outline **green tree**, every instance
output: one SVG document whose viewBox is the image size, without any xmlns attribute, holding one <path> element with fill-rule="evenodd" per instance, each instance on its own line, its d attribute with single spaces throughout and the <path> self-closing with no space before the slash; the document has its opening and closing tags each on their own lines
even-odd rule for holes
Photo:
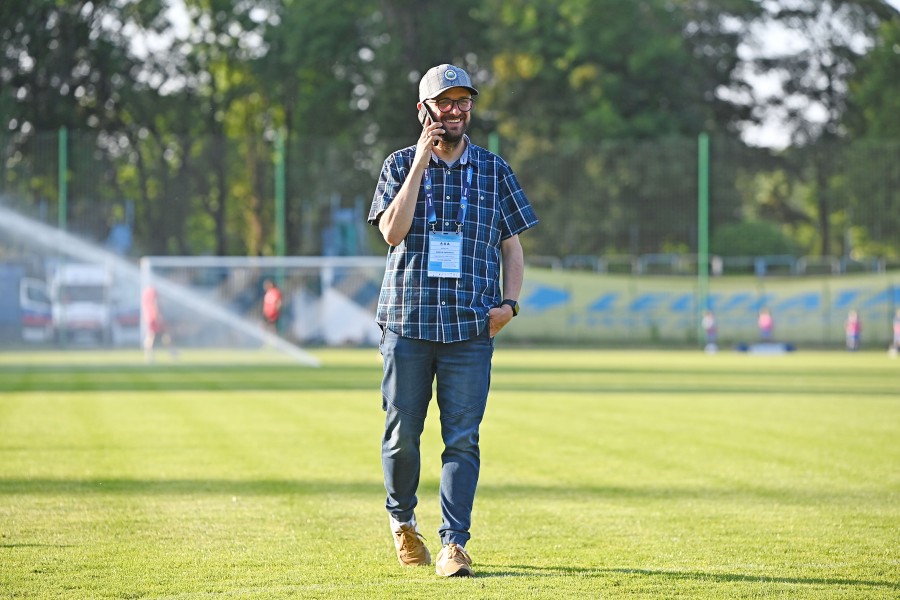
<svg viewBox="0 0 900 600">
<path fill-rule="evenodd" d="M 856 137 L 862 137 L 876 139 L 900 139 L 900 12 L 896 12 L 891 19 L 881 22 L 873 48 L 859 61 L 857 69 L 849 83 L 848 109 L 844 117 L 844 124 L 848 132 Z"/>
<path fill-rule="evenodd" d="M 316 253 L 320 251 L 318 236 L 333 198 L 353 199 L 360 187 L 363 172 L 355 168 L 356 163 L 370 158 L 365 151 L 366 141 L 377 138 L 379 120 L 366 116 L 375 112 L 373 104 L 378 77 L 372 72 L 375 54 L 380 45 L 375 3 L 368 0 L 284 0 L 268 4 L 269 15 L 263 36 L 266 52 L 256 57 L 249 65 L 256 80 L 271 138 L 275 129 L 283 129 L 287 138 L 287 192 L 288 248 L 295 253 Z M 341 144 L 347 148 L 347 154 L 337 155 L 333 149 Z"/>
<path fill-rule="evenodd" d="M 850 82 L 848 108 L 843 123 L 854 139 L 847 166 L 846 186 L 843 191 L 848 199 L 846 222 L 850 232 L 848 254 L 879 255 L 896 258 L 900 253 L 900 173 L 897 168 L 900 158 L 900 57 L 900 12 L 896 12 L 891 19 L 881 22 L 874 46 L 859 63 L 858 68 Z"/>
<path fill-rule="evenodd" d="M 881 22 L 896 17 L 896 11 L 881 0 L 799 0 L 795 2 L 764 3 L 768 13 L 762 22 L 798 42 L 788 50 L 772 54 L 763 54 L 752 62 L 756 71 L 779 79 L 781 90 L 763 103 L 771 110 L 781 114 L 795 146 L 820 144 L 820 148 L 812 153 L 820 247 L 822 255 L 832 255 L 833 237 L 831 227 L 835 198 L 829 183 L 829 174 L 834 167 L 832 151 L 834 140 L 844 137 L 843 121 L 847 110 L 849 82 L 874 39 Z"/>
<path fill-rule="evenodd" d="M 792 240 L 781 232 L 775 224 L 763 221 L 746 221 L 746 222 L 726 224 L 715 231 L 710 242 L 710 250 L 713 254 L 723 256 L 754 256 L 777 255 L 792 255 L 796 253 L 796 247 Z"/>
<path fill-rule="evenodd" d="M 504 122 L 501 133 L 592 141 L 614 138 L 656 138 L 671 135 L 695 135 L 702 131 L 723 131 L 747 114 L 745 107 L 718 94 L 721 86 L 744 85 L 736 79 L 737 49 L 742 37 L 742 24 L 759 13 L 755 1 L 720 2 L 713 10 L 708 2 L 683 2 L 608 0 L 589 1 L 583 0 L 494 0 L 484 5 L 483 18 L 500 22 L 491 32 L 495 55 L 493 66 L 495 81 L 491 97 Z"/>
<path fill-rule="evenodd" d="M 896 148 L 874 138 L 898 135 L 897 12 L 882 1 L 632 0 L 458 0 L 451 9 L 436 0 L 184 0 L 188 24 L 171 24 L 165 0 L 6 0 L 0 4 L 0 118 L 17 168 L 30 164 L 32 200 L 55 197 L 54 131 L 62 125 L 71 128 L 71 210 L 87 216 L 96 205 L 134 198 L 141 253 L 267 254 L 273 251 L 273 142 L 281 130 L 287 134 L 288 252 L 319 253 L 318 235 L 332 206 L 367 205 L 380 163 L 390 150 L 413 143 L 420 127 L 414 116 L 417 84 L 425 68 L 446 61 L 466 67 L 481 90 L 471 135 L 477 144 L 490 146 L 488 134 L 500 134 L 502 153 L 517 170 L 544 224 L 523 239 L 530 252 L 564 255 L 692 249 L 696 240 L 696 141 L 699 131 L 712 133 L 712 227 L 751 215 L 787 223 L 793 235 L 825 252 L 841 242 L 869 251 L 897 246 Z M 745 52 L 758 25 L 775 26 L 805 44 L 781 55 L 759 54 L 750 65 L 785 81 L 780 97 L 769 103 L 751 94 Z M 768 109 L 785 111 L 796 147 L 777 155 L 749 148 L 729 138 Z M 772 182 L 766 201 L 748 197 Z M 824 119 L 814 120 L 802 108 L 817 105 Z M 846 135 L 866 141 L 847 147 Z"/>
<path fill-rule="evenodd" d="M 162 7 L 160 0 L 143 1 L 85 0 L 64 3 L 54 0 L 5 0 L 0 6 L 0 43 L 4 47 L 0 57 L 0 110 L 4 128 L 28 134 L 36 129 L 55 129 L 62 126 L 98 128 L 119 125 L 118 113 L 129 97 L 130 76 L 139 69 L 140 61 L 130 50 L 130 35 L 137 31 L 156 31 Z"/>
<path fill-rule="evenodd" d="M 63 2 L 55 0 L 5 0 L 0 6 L 0 128 L 12 135 L 8 150 L 30 174 L 16 193 L 33 196 L 32 202 L 55 201 L 58 186 L 54 142 L 51 165 L 47 154 L 41 150 L 60 127 L 70 129 L 70 172 L 80 168 L 91 174 L 81 178 L 72 177 L 68 206 L 69 215 L 75 216 L 101 213 L 101 201 L 115 200 L 96 193 L 91 183 L 115 178 L 99 161 L 91 162 L 99 140 L 77 135 L 78 130 L 111 131 L 122 128 L 127 107 L 135 101 L 135 80 L 142 71 L 142 59 L 132 51 L 132 37 L 139 32 L 160 32 L 162 4 L 157 0 L 147 2 L 106 0 Z M 72 224 L 83 233 L 103 234 L 81 224 Z"/>
<path fill-rule="evenodd" d="M 619 252 L 653 251 L 663 245 L 694 246 L 697 228 L 687 221 L 694 212 L 696 189 L 692 183 L 677 190 L 677 200 L 666 199 L 674 181 L 696 170 L 696 136 L 704 130 L 712 133 L 733 131 L 750 116 L 747 105 L 720 92 L 726 87 L 745 87 L 739 77 L 737 52 L 746 24 L 760 13 L 758 3 L 738 0 L 724 3 L 608 0 L 490 0 L 479 11 L 480 19 L 494 24 L 489 30 L 489 40 L 495 51 L 492 67 L 494 78 L 484 98 L 494 115 L 504 140 L 505 155 L 518 170 L 532 194 L 539 215 L 544 216 L 544 225 L 524 240 L 553 253 L 592 253 L 598 248 L 615 246 Z M 570 141 L 584 145 L 558 173 L 547 177 L 548 156 Z M 602 220 L 610 230 L 623 232 L 618 239 L 595 240 L 584 228 Z M 614 150 L 607 154 L 601 148 L 615 140 L 648 140 L 629 155 Z M 582 203 L 571 203 L 566 196 L 571 189 L 595 190 Z M 558 179 L 558 185 L 537 185 L 537 177 Z M 558 231 L 582 231 L 578 236 L 559 236 Z"/>
</svg>

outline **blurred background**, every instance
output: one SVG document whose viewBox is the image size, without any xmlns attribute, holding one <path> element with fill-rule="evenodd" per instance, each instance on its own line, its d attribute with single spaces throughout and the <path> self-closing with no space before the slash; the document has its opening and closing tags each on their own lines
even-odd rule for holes
<svg viewBox="0 0 900 600">
<path fill-rule="evenodd" d="M 385 244 L 365 220 L 382 161 L 392 150 L 415 143 L 419 128 L 415 115 L 418 79 L 430 66 L 448 61 L 467 69 L 480 91 L 470 132 L 473 142 L 499 153 L 512 165 L 542 222 L 522 237 L 530 272 L 523 305 L 533 319 L 515 334 L 526 340 L 694 344 L 702 341 L 700 314 L 706 308 L 717 310 L 722 339 L 735 343 L 755 337 L 756 312 L 772 306 L 783 338 L 818 345 L 842 344 L 844 314 L 859 308 L 870 339 L 886 345 L 900 296 L 900 17 L 896 2 L 808 0 L 421 0 L 4 0 L 0 7 L 0 209 L 0 335 L 7 347 L 61 340 L 52 310 L 68 262 L 88 263 L 106 273 L 82 274 L 111 310 L 98 343 L 132 344 L 139 340 L 139 289 L 154 273 L 195 290 L 195 305 L 213 301 L 251 321 L 258 314 L 264 278 L 275 278 L 287 288 L 289 319 L 278 333 L 298 343 L 368 343 L 369 329 L 326 341 L 323 308 L 336 306 L 333 291 L 367 315 L 376 300 L 381 270 L 366 257 L 384 257 Z M 142 285 L 138 262 L 145 257 L 246 257 L 253 263 L 147 265 Z M 357 264 L 268 262 L 265 257 L 361 257 Z"/>
</svg>

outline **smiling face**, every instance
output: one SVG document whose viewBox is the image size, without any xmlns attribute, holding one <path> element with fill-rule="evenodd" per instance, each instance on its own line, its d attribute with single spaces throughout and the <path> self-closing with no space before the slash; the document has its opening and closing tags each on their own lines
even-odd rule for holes
<svg viewBox="0 0 900 600">
<path fill-rule="evenodd" d="M 457 101 L 463 99 L 472 99 L 472 91 L 462 87 L 454 87 L 446 90 L 434 99 L 426 101 L 433 117 L 442 123 L 444 130 L 443 141 L 451 145 L 460 142 L 467 130 L 471 113 L 461 111 L 457 103 L 453 102 L 448 112 L 442 112 L 438 107 L 438 103 L 443 100 Z"/>
</svg>

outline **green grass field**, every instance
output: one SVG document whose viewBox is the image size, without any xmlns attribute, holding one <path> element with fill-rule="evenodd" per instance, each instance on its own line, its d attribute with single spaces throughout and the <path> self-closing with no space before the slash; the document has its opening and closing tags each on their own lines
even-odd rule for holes
<svg viewBox="0 0 900 600">
<path fill-rule="evenodd" d="M 0 354 L 0 598 L 442 598 L 898 598 L 900 587 L 900 363 L 882 353 L 799 353 L 783 356 L 751 356 L 728 353 L 518 349 L 501 347 L 496 352 L 492 394 L 482 432 L 483 468 L 469 546 L 478 575 L 475 579 L 440 580 L 430 568 L 403 568 L 397 563 L 388 531 L 380 469 L 380 359 L 375 349 L 316 351 L 324 366 L 314 370 L 263 358 L 232 363 L 209 353 L 145 366 L 139 353 Z M 428 421 L 418 519 L 433 553 L 437 554 L 439 445 L 436 407 Z"/>
</svg>

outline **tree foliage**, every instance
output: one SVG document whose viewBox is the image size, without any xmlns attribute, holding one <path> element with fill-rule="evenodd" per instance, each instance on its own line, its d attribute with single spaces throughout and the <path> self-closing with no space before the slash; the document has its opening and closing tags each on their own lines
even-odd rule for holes
<svg viewBox="0 0 900 600">
<path fill-rule="evenodd" d="M 468 69 L 480 90 L 471 135 L 481 145 L 497 145 L 521 177 L 544 223 L 525 239 L 529 251 L 559 255 L 691 250 L 696 242 L 695 195 L 696 137 L 701 131 L 714 135 L 714 151 L 734 157 L 736 168 L 713 170 L 713 228 L 761 210 L 765 219 L 785 219 L 789 231 L 813 230 L 820 251 L 827 254 L 851 227 L 857 248 L 887 249 L 900 235 L 900 223 L 877 216 L 881 210 L 898 214 L 896 193 L 866 186 L 874 168 L 889 169 L 890 162 L 834 161 L 833 142 L 900 136 L 898 12 L 882 1 L 735 0 L 458 0 L 451 8 L 434 0 L 186 0 L 174 3 L 157 0 L 7 0 L 0 4 L 0 123 L 17 166 L 32 161 L 32 175 L 22 191 L 42 200 L 53 196 L 53 172 L 33 149 L 40 133 L 69 127 L 73 162 L 96 173 L 104 191 L 74 189 L 72 211 L 108 211 L 127 198 L 134 202 L 136 235 L 145 253 L 271 254 L 275 252 L 273 144 L 280 135 L 286 137 L 286 212 L 289 253 L 318 253 L 320 232 L 335 204 L 367 204 L 380 162 L 391 149 L 414 142 L 419 126 L 414 117 L 418 79 L 430 65 L 449 61 Z M 772 178 L 739 168 L 748 157 L 764 165 L 764 153 L 728 142 L 771 110 L 780 111 L 796 143 L 771 165 L 773 178 L 806 182 L 807 200 L 778 204 L 777 194 L 760 206 L 747 190 Z M 753 45 L 761 26 L 776 27 L 803 42 L 778 54 Z M 750 81 L 754 70 L 779 79 L 783 90 L 773 98 L 757 98 Z"/>
<path fill-rule="evenodd" d="M 775 225 L 769 222 L 756 220 L 726 224 L 717 230 L 710 241 L 710 249 L 713 254 L 724 256 L 755 256 L 778 255 L 794 255 L 797 251 L 796 244 Z"/>
<path fill-rule="evenodd" d="M 845 120 L 850 96 L 849 83 L 856 73 L 858 66 L 873 44 L 878 44 L 880 24 L 897 18 L 897 12 L 881 0 L 797 0 L 767 3 L 766 21 L 780 30 L 785 37 L 800 41 L 795 47 L 772 54 L 765 54 L 754 61 L 757 72 L 777 76 L 781 90 L 766 101 L 769 109 L 780 112 L 795 144 L 805 146 L 819 144 L 819 150 L 812 152 L 816 186 L 816 210 L 821 254 L 826 255 L 833 253 L 832 214 L 835 210 L 834 199 L 827 179 L 833 158 L 828 151 L 834 141 L 845 135 Z"/>
<path fill-rule="evenodd" d="M 858 67 L 849 83 L 848 111 L 844 116 L 843 121 L 848 131 L 855 136 L 876 139 L 900 139 L 900 56 L 900 14 L 896 14 L 891 19 L 882 21 L 873 48 L 859 62 Z"/>
</svg>

